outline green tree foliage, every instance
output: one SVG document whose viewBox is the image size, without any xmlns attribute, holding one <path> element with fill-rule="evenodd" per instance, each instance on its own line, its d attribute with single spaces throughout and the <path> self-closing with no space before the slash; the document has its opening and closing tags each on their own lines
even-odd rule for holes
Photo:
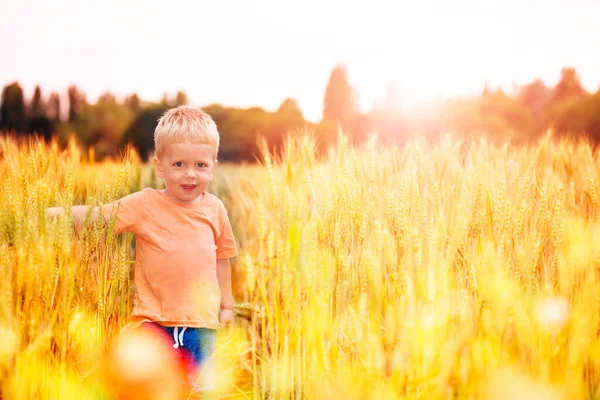
<svg viewBox="0 0 600 400">
<path fill-rule="evenodd" d="M 461 100 L 452 102 L 448 108 L 444 125 L 459 133 L 469 137 L 484 135 L 489 139 L 502 141 L 507 140 L 519 140 L 529 135 L 532 127 L 532 116 L 530 111 L 524 107 L 515 99 L 506 95 L 501 89 L 494 92 L 486 91 L 478 98 L 473 100 Z"/>
<path fill-rule="evenodd" d="M 54 129 L 54 125 L 47 115 L 46 105 L 45 105 L 43 100 L 40 86 L 38 85 L 34 89 L 34 94 L 29 107 L 29 111 L 28 132 L 40 135 L 47 141 L 51 138 Z"/>
<path fill-rule="evenodd" d="M 323 118 L 317 125 L 306 122 L 297 101 L 286 98 L 275 112 L 271 112 L 258 107 L 243 109 L 214 104 L 203 107 L 215 120 L 221 135 L 220 161 L 254 162 L 259 153 L 257 141 L 259 135 L 265 139 L 271 150 L 276 151 L 282 147 L 286 136 L 308 131 L 313 133 L 318 143 L 317 151 L 322 155 L 331 146 L 335 146 L 340 129 L 348 133 L 352 144 L 362 144 L 370 134 L 375 134 L 380 142 L 387 144 L 401 144 L 410 137 L 418 135 L 434 141 L 440 133 L 451 132 L 471 138 L 484 134 L 491 140 L 521 141 L 533 138 L 551 128 L 558 134 L 585 135 L 600 144 L 600 91 L 590 95 L 582 86 L 577 73 L 573 68 L 563 68 L 557 85 L 548 88 L 539 78 L 518 88 L 513 96 L 487 87 L 480 96 L 437 102 L 434 107 L 423 110 L 403 111 L 399 91 L 391 86 L 384 101 L 365 115 L 358 111 L 356 93 L 349 83 L 346 68 L 340 64 L 333 69 L 325 92 Z M 75 86 L 68 87 L 68 119 L 61 121 L 61 104 L 59 95 L 53 92 L 45 104 L 41 88 L 37 87 L 30 101 L 25 101 L 21 87 L 15 82 L 5 87 L 2 93 L 0 129 L 40 133 L 49 139 L 51 131 L 56 133 L 61 145 L 73 134 L 83 147 L 94 146 L 98 157 L 117 155 L 124 144 L 130 143 L 138 149 L 144 159 L 154 150 L 153 134 L 159 118 L 167 108 L 189 103 L 188 95 L 181 91 L 172 96 L 166 93 L 160 103 L 143 102 L 136 93 L 128 96 L 121 102 L 108 92 L 104 94 L 93 104 L 88 104 L 84 93 Z"/>
<path fill-rule="evenodd" d="M 23 91 L 20 85 L 16 81 L 4 87 L 2 94 L 0 108 L 0 131 L 14 132 L 18 134 L 22 134 L 26 133 L 27 127 L 27 119 Z"/>
<path fill-rule="evenodd" d="M 258 135 L 263 135 L 268 136 L 271 121 L 271 117 L 270 113 L 259 107 L 255 107 L 247 109 L 225 108 L 220 105 L 212 105 L 204 108 L 204 109 L 215 121 L 221 135 L 221 144 L 219 154 L 219 159 L 230 161 L 253 161 L 258 154 L 257 139 Z"/>
<path fill-rule="evenodd" d="M 203 108 L 215 121 L 221 135 L 221 144 L 219 154 L 219 160 L 253 162 L 259 153 L 257 140 L 259 135 L 266 139 L 271 149 L 275 151 L 282 146 L 285 135 L 294 134 L 307 125 L 302 113 L 296 101 L 292 99 L 286 99 L 276 111 L 272 113 L 258 107 L 243 109 L 225 107 L 219 104 L 214 104 Z"/>
<path fill-rule="evenodd" d="M 548 105 L 553 91 L 545 85 L 540 79 L 537 79 L 532 82 L 519 88 L 517 92 L 517 100 L 535 116 L 537 117 L 541 116 Z"/>
<path fill-rule="evenodd" d="M 190 102 L 186 93 L 180 90 L 181 91 L 178 91 L 175 98 L 175 103 L 172 105 L 175 106 L 186 105 Z"/>
<path fill-rule="evenodd" d="M 60 98 L 57 92 L 53 92 L 50 96 L 48 101 L 47 114 L 48 118 L 55 124 L 59 123 L 61 120 L 61 107 Z"/>
<path fill-rule="evenodd" d="M 87 106 L 84 110 L 83 114 L 89 121 L 88 125 L 90 129 L 89 136 L 90 140 L 89 144 L 95 146 L 98 156 L 109 155 L 116 155 L 125 133 L 135 117 L 134 113 L 124 104 L 119 103 L 113 95 L 109 93 L 104 93 L 98 100 L 96 104 Z"/>
<path fill-rule="evenodd" d="M 67 91 L 69 104 L 68 113 L 68 121 L 71 123 L 75 122 L 85 106 L 87 104 L 85 96 L 75 85 L 71 85 Z"/>
<path fill-rule="evenodd" d="M 152 104 L 145 107 L 140 111 L 126 130 L 121 141 L 121 145 L 130 144 L 137 148 L 143 160 L 147 160 L 154 148 L 154 131 L 157 125 L 158 120 L 168 107 L 166 104 L 161 103 L 159 104 Z"/>
<path fill-rule="evenodd" d="M 579 100 L 589 95 L 580 83 L 580 79 L 574 68 L 563 68 L 561 72 L 561 77 L 559 81 L 552 91 L 550 101 L 552 105 L 556 105 L 565 100 Z"/>
<path fill-rule="evenodd" d="M 34 90 L 34 94 L 30 104 L 29 110 L 29 115 L 32 117 L 37 117 L 42 116 L 46 114 L 45 110 L 45 106 L 43 102 L 41 90 L 40 86 L 37 84 Z"/>
<path fill-rule="evenodd" d="M 563 68 L 561 72 L 561 77 L 559 81 L 552 90 L 548 107 L 543 118 L 543 125 L 549 127 L 558 135 L 562 135 L 583 134 L 592 135 L 589 131 L 591 127 L 589 126 L 590 120 L 594 118 L 590 114 L 593 107 L 594 100 L 590 95 L 582 86 L 577 72 L 572 68 Z M 596 135 L 596 140 L 600 138 Z"/>
<path fill-rule="evenodd" d="M 262 133 L 264 134 L 269 144 L 273 148 L 280 148 L 283 144 L 285 136 L 294 134 L 305 125 L 305 120 L 302 112 L 297 102 L 290 98 L 286 98 L 282 103 L 275 113 L 270 116 L 270 126 L 267 132 Z"/>
<path fill-rule="evenodd" d="M 557 134 L 570 135 L 584 135 L 590 139 L 598 143 L 600 142 L 600 88 L 594 95 L 590 95 L 580 98 L 571 98 L 562 101 L 551 110 L 549 114 L 548 119 L 552 128 Z"/>
<path fill-rule="evenodd" d="M 125 105 L 132 113 L 136 114 L 140 111 L 141 107 L 141 102 L 139 96 L 135 93 L 130 95 L 125 99 Z"/>
<path fill-rule="evenodd" d="M 116 156 L 119 152 L 126 132 L 136 117 L 136 113 L 129 108 L 126 102 L 120 103 L 112 93 L 103 93 L 93 105 L 84 101 L 77 105 L 78 100 L 85 99 L 85 95 L 73 86 L 70 90 L 70 96 L 75 99 L 74 107 L 70 107 L 70 120 L 60 125 L 58 131 L 60 143 L 65 144 L 70 136 L 74 134 L 80 143 L 85 147 L 94 147 L 96 155 L 100 158 L 107 156 Z"/>
</svg>

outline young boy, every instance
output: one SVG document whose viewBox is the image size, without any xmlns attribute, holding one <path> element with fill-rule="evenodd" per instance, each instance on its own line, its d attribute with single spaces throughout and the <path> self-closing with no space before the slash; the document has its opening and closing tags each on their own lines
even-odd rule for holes
<svg viewBox="0 0 600 400">
<path fill-rule="evenodd" d="M 238 251 L 225 207 L 219 199 L 206 191 L 218 161 L 219 133 L 213 120 L 205 112 L 188 107 L 177 107 L 167 111 L 160 119 L 154 133 L 156 152 L 153 160 L 159 177 L 165 181 L 165 190 L 147 188 L 104 206 L 92 209 L 92 217 L 102 213 L 106 221 L 115 218 L 114 233 L 133 232 L 136 237 L 135 291 L 131 322 L 135 326 L 152 327 L 170 336 L 175 349 L 184 353 L 190 364 L 189 380 L 193 390 L 203 391 L 212 389 L 209 367 L 205 363 L 211 356 L 215 348 L 216 328 L 233 324 L 233 301 L 229 258 L 237 256 Z M 74 206 L 72 211 L 75 224 L 81 224 L 90 210 L 88 206 Z M 63 210 L 58 207 L 49 209 L 51 215 L 59 215 Z"/>
</svg>

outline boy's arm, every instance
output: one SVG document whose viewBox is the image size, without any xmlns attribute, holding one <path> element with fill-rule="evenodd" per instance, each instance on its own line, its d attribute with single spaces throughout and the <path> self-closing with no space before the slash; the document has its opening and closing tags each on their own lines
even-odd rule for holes
<svg viewBox="0 0 600 400">
<path fill-rule="evenodd" d="M 229 259 L 223 259 L 217 261 L 217 276 L 221 293 L 221 309 L 233 310 L 233 299 L 231 277 L 231 267 Z"/>
<path fill-rule="evenodd" d="M 73 220 L 73 224 L 77 227 L 81 226 L 85 220 L 91 209 L 91 214 L 90 216 L 91 220 L 97 219 L 100 212 L 100 207 L 84 206 L 73 206 L 71 209 Z M 64 214 L 65 211 L 63 207 L 51 207 L 47 210 L 49 217 L 54 218 Z M 108 205 L 102 206 L 102 208 L 112 208 L 112 204 L 106 204 Z"/>
<path fill-rule="evenodd" d="M 217 274 L 221 295 L 221 303 L 220 322 L 225 325 L 229 325 L 233 323 L 233 299 L 231 277 L 231 267 L 229 259 L 217 260 Z"/>
</svg>

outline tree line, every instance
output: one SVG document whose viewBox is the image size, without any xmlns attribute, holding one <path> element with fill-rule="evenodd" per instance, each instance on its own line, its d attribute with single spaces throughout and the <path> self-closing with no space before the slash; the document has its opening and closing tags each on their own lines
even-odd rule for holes
<svg viewBox="0 0 600 400">
<path fill-rule="evenodd" d="M 521 142 L 534 138 L 550 129 L 557 135 L 584 135 L 595 143 L 600 142 L 600 89 L 593 94 L 585 90 L 576 71 L 572 68 L 563 68 L 558 82 L 553 88 L 538 79 L 519 87 L 510 95 L 500 89 L 494 90 L 487 87 L 477 96 L 440 102 L 421 112 L 403 109 L 396 99 L 402 94 L 390 89 L 386 98 L 366 113 L 359 112 L 358 94 L 349 81 L 347 70 L 342 63 L 332 69 L 323 99 L 323 117 L 319 123 L 308 123 L 296 101 L 288 97 L 273 113 L 258 107 L 244 109 L 215 104 L 202 107 L 215 119 L 222 137 L 220 159 L 235 162 L 252 162 L 257 152 L 257 134 L 263 136 L 272 149 L 280 148 L 286 135 L 308 130 L 316 136 L 322 150 L 335 142 L 339 128 L 346 131 L 355 143 L 362 143 L 370 134 L 375 134 L 381 142 L 389 144 L 401 143 L 413 135 L 422 135 L 434 139 L 441 133 L 449 132 L 466 137 L 484 135 L 488 138 Z M 145 159 L 153 149 L 153 132 L 159 117 L 167 108 L 188 103 L 186 92 L 180 91 L 173 96 L 164 95 L 160 102 L 146 102 L 133 93 L 120 101 L 111 93 L 102 94 L 94 104 L 87 101 L 85 93 L 76 86 L 67 87 L 64 108 L 59 94 L 55 92 L 44 98 L 40 85 L 36 87 L 31 99 L 25 99 L 22 88 L 17 81 L 3 87 L 0 108 L 0 131 L 22 137 L 35 134 L 49 140 L 56 138 L 61 145 L 65 145 L 73 134 L 83 148 L 93 148 L 98 158 L 117 155 L 125 145 L 132 144 Z"/>
<path fill-rule="evenodd" d="M 472 138 L 483 136 L 492 141 L 505 141 L 521 143 L 536 139 L 550 131 L 556 136 L 582 136 L 596 144 L 600 142 L 600 86 L 594 94 L 585 90 L 575 69 L 566 67 L 561 70 L 559 79 L 554 87 L 549 87 L 539 79 L 516 87 L 511 95 L 502 90 L 484 87 L 479 95 L 468 98 L 461 98 L 434 103 L 421 110 L 404 110 L 397 100 L 402 94 L 390 89 L 385 99 L 365 114 L 357 112 L 357 95 L 344 78 L 346 74 L 344 66 L 338 66 L 333 72 L 325 97 L 324 118 L 339 120 L 352 131 L 357 142 L 364 141 L 365 135 L 375 132 L 381 141 L 388 143 L 404 142 L 408 137 L 419 135 L 434 139 L 449 131 L 457 136 Z M 343 97 L 336 94 L 343 93 Z"/>
</svg>

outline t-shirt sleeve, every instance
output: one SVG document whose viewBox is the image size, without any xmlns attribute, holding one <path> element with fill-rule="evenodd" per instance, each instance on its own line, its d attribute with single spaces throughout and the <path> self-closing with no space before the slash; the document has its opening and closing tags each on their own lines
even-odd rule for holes
<svg viewBox="0 0 600 400">
<path fill-rule="evenodd" d="M 216 253 L 218 261 L 219 260 L 238 256 L 238 251 L 235 239 L 227 212 L 227 211 L 222 202 L 219 201 L 219 210 L 218 214 L 219 218 L 219 235 L 216 241 L 217 248 Z"/>
<path fill-rule="evenodd" d="M 105 220 L 110 227 L 114 220 L 114 233 L 118 234 L 126 232 L 131 232 L 135 233 L 140 223 L 144 218 L 146 195 L 145 191 L 139 191 L 128 195 L 120 199 L 106 205 L 102 206 L 102 210 Z"/>
</svg>

